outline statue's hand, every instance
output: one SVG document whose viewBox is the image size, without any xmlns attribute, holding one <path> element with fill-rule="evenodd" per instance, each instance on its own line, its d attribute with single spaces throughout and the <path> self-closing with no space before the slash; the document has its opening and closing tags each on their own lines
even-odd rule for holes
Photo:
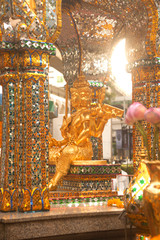
<svg viewBox="0 0 160 240">
<path fill-rule="evenodd" d="M 100 120 L 105 119 L 106 115 L 106 112 L 100 107 L 96 107 L 95 109 L 92 109 L 90 117 L 93 119 L 100 119 L 98 120 L 102 119 Z"/>
<path fill-rule="evenodd" d="M 59 147 L 60 146 L 59 141 L 55 140 L 57 139 L 52 138 L 51 140 L 50 147 L 55 146 Z"/>
<path fill-rule="evenodd" d="M 91 117 L 95 117 L 100 116 L 101 113 L 102 115 L 102 109 L 99 107 L 93 107 L 91 110 L 90 115 Z"/>
</svg>

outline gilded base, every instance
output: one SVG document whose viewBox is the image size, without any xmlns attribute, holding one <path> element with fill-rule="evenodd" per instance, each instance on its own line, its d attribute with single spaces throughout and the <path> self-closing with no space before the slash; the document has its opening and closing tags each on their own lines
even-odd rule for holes
<svg viewBox="0 0 160 240">
<path fill-rule="evenodd" d="M 117 192 L 115 191 L 113 192 L 109 190 L 107 191 L 102 190 L 100 191 L 81 191 L 83 192 L 75 191 L 66 191 L 68 192 L 62 191 L 52 191 L 49 193 L 49 197 L 51 204 L 65 204 L 79 202 L 79 203 L 90 202 L 107 202 L 108 198 L 113 197 L 117 197 Z"/>
<path fill-rule="evenodd" d="M 4 190 L 2 187 L 0 190 L 0 211 L 6 212 L 11 211 L 16 211 L 18 208 L 18 191 L 16 189 L 10 190 Z"/>
<path fill-rule="evenodd" d="M 81 192 L 86 191 L 98 191 L 103 190 L 105 191 L 112 190 L 112 184 L 111 180 L 112 178 L 116 178 L 117 175 L 121 174 L 121 167 L 118 163 L 117 165 L 106 164 L 106 161 L 98 161 L 90 160 L 92 161 L 87 161 L 87 164 L 84 164 L 85 160 L 81 166 L 78 161 L 73 162 L 77 164 L 71 165 L 68 175 L 62 178 L 57 186 L 57 191 L 77 191 Z M 50 171 L 49 169 L 50 179 L 54 179 L 51 177 L 54 176 L 54 178 L 59 178 L 59 173 L 55 173 L 56 169 L 55 165 L 50 166 Z M 54 185 L 53 183 L 51 187 Z M 99 163 L 97 164 L 94 163 Z M 52 187 L 51 190 L 53 189 Z"/>
<path fill-rule="evenodd" d="M 28 211 L 41 211 L 48 210 L 50 209 L 49 198 L 49 192 L 47 188 L 45 188 L 42 190 L 38 189 L 40 188 L 36 188 L 31 191 L 33 192 L 31 192 L 27 189 L 22 190 L 22 197 L 21 195 L 22 200 L 20 205 L 19 206 L 19 211 L 25 212 Z"/>
<path fill-rule="evenodd" d="M 38 188 L 36 188 L 31 191 L 29 189 L 25 189 L 18 191 L 14 189 L 15 190 L 5 190 L 1 188 L 0 193 L 0 211 L 6 212 L 11 211 L 16 211 L 18 210 L 23 212 L 34 211 L 41 211 L 48 210 L 50 209 L 49 198 L 49 193 L 47 189 L 45 187 L 42 191 Z"/>
</svg>

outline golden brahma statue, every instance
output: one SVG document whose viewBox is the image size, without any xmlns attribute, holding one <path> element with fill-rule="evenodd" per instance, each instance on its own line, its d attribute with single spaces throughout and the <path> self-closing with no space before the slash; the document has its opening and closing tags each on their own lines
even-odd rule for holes
<svg viewBox="0 0 160 240">
<path fill-rule="evenodd" d="M 70 168 L 71 162 L 78 160 L 91 160 L 93 154 L 92 145 L 90 138 L 92 136 L 96 137 L 100 137 L 103 131 L 105 125 L 109 118 L 122 117 L 123 113 L 123 110 L 113 107 L 108 105 L 102 104 L 105 94 L 105 88 L 102 88 L 99 94 L 97 103 L 92 103 L 92 91 L 88 83 L 85 79 L 84 76 L 80 76 L 78 80 L 75 81 L 71 90 L 71 106 L 75 111 L 68 117 L 64 116 L 63 123 L 61 129 L 61 133 L 64 140 L 58 141 L 55 139 L 50 137 L 49 146 L 49 164 L 53 163 L 56 164 L 56 172 L 54 176 L 51 180 L 49 184 L 49 190 L 55 190 L 58 183 L 64 176 L 66 176 Z"/>
</svg>

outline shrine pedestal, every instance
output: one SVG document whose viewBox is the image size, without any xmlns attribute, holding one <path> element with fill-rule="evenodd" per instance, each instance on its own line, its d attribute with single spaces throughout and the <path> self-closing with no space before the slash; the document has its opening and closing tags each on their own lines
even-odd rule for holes
<svg viewBox="0 0 160 240">
<path fill-rule="evenodd" d="M 117 177 L 117 175 L 121 174 L 121 165 L 118 164 L 114 165 L 109 164 L 104 160 L 90 160 L 86 161 L 76 161 L 71 164 L 70 170 L 67 176 L 65 176 L 58 186 L 57 191 L 50 191 L 50 201 L 53 203 L 71 203 L 76 201 L 80 203 L 81 202 L 87 202 L 91 201 L 95 202 L 104 201 L 109 197 L 113 196 L 117 196 L 117 192 L 112 190 L 112 179 Z M 55 172 L 56 168 L 55 164 L 50 164 L 49 168 L 50 178 L 52 178 Z"/>
</svg>

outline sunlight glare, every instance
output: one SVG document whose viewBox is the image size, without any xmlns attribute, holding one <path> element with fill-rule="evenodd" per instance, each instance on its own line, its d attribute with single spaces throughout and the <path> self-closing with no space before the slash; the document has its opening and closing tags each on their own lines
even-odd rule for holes
<svg viewBox="0 0 160 240">
<path fill-rule="evenodd" d="M 115 80 L 118 86 L 128 95 L 129 95 L 132 93 L 132 89 L 131 74 L 126 72 L 126 66 L 128 62 L 127 61 L 125 53 L 125 39 L 124 39 L 120 41 L 115 48 L 112 55 L 111 60 L 112 75 L 115 77 Z"/>
</svg>

